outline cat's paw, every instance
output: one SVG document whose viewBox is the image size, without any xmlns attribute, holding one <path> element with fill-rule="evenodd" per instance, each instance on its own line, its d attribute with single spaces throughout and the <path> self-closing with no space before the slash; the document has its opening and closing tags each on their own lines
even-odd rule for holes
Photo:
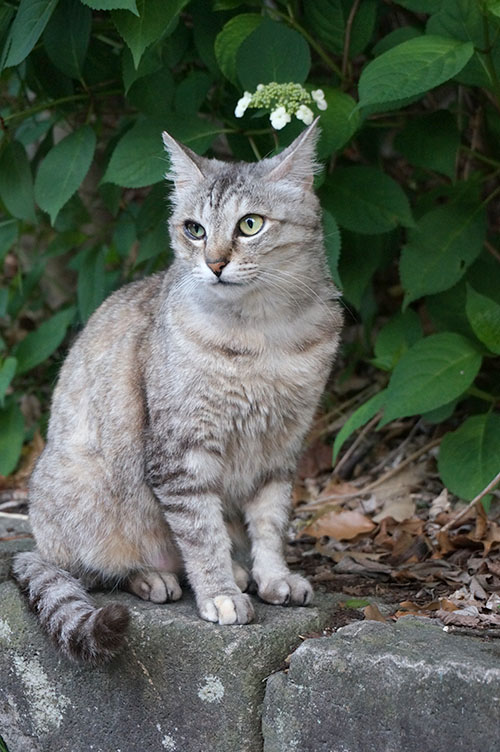
<svg viewBox="0 0 500 752">
<path fill-rule="evenodd" d="M 164 603 L 178 600 L 182 597 L 182 593 L 177 576 L 172 573 L 157 571 L 136 572 L 127 583 L 127 589 L 142 599 L 151 601 L 155 603 Z"/>
<path fill-rule="evenodd" d="M 251 622 L 254 616 L 254 610 L 249 596 L 244 594 L 221 594 L 212 598 L 203 598 L 198 601 L 198 605 L 200 616 L 207 621 L 216 622 L 222 625 L 237 624 L 245 624 Z"/>
<path fill-rule="evenodd" d="M 237 561 L 233 560 L 232 563 L 232 569 L 234 578 L 237 585 L 242 592 L 244 592 L 248 589 L 250 582 L 250 576 L 247 570 L 241 565 Z"/>
<path fill-rule="evenodd" d="M 305 578 L 300 575 L 291 573 L 286 576 L 261 580 L 258 584 L 258 594 L 261 599 L 268 603 L 276 605 L 298 605 L 303 606 L 307 605 L 311 602 L 313 595 L 313 591 L 311 585 Z"/>
</svg>

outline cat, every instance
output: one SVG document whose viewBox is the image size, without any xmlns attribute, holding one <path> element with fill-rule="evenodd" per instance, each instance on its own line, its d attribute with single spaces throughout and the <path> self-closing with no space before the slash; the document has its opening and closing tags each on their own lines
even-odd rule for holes
<svg viewBox="0 0 500 752">
<path fill-rule="evenodd" d="M 253 620 L 253 603 L 246 592 L 250 574 L 233 558 L 249 541 L 252 579 L 260 599 L 272 604 L 309 604 L 313 590 L 305 578 L 288 570 L 283 551 L 293 478 L 302 446 L 336 354 L 342 322 L 337 292 L 327 272 L 319 202 L 313 190 L 318 129 L 315 122 L 279 155 L 253 163 L 233 163 L 200 157 L 164 133 L 173 184 L 170 234 L 175 260 L 167 271 L 129 284 L 111 295 L 92 316 L 66 357 L 54 392 L 47 441 L 29 482 L 30 516 L 37 549 L 16 555 L 12 572 L 45 630 L 67 657 L 95 664 L 109 660 L 124 642 L 129 612 L 122 603 L 110 603 L 98 609 L 86 591 L 93 586 L 118 586 L 157 604 L 181 598 L 180 575 L 187 574 L 201 618 L 221 624 L 244 624 Z"/>
</svg>

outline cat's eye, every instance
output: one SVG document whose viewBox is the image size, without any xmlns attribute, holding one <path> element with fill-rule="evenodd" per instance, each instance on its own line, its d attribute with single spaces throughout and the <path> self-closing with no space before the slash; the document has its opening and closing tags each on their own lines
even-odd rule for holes
<svg viewBox="0 0 500 752">
<path fill-rule="evenodd" d="M 262 216 L 255 214 L 250 214 L 243 217 L 239 222 L 238 227 L 241 233 L 246 236 L 251 236 L 256 234 L 260 231 L 264 224 L 264 220 Z"/>
<path fill-rule="evenodd" d="M 191 237 L 198 240 L 204 238 L 206 234 L 204 227 L 200 224 L 193 221 L 186 221 L 184 224 L 185 232 Z"/>
</svg>

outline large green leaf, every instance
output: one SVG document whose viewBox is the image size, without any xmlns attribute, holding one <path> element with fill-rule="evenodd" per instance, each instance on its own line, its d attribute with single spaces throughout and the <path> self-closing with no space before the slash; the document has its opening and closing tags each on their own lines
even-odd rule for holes
<svg viewBox="0 0 500 752">
<path fill-rule="evenodd" d="M 317 150 L 318 159 L 327 159 L 333 152 L 343 148 L 359 127 L 360 120 L 355 101 L 347 94 L 338 89 L 325 86 L 323 89 L 328 108 L 320 113 L 320 126 L 321 132 Z"/>
<path fill-rule="evenodd" d="M 500 355 L 500 305 L 490 298 L 477 292 L 468 283 L 467 290 L 466 312 L 468 319 L 476 336 L 483 343 L 495 354 Z"/>
<path fill-rule="evenodd" d="M 2 261 L 18 237 L 18 223 L 15 219 L 11 219 L 0 222 L 0 262 Z"/>
<path fill-rule="evenodd" d="M 436 208 L 424 215 L 418 222 L 416 228 L 409 231 L 408 242 L 402 249 L 400 267 L 401 282 L 405 290 L 404 305 L 423 296 L 446 290 L 455 285 L 461 278 L 470 264 L 477 258 L 481 251 L 486 231 L 486 217 L 484 207 L 478 203 L 459 201 Z"/>
<path fill-rule="evenodd" d="M 456 431 L 446 434 L 441 442 L 438 461 L 438 469 L 444 483 L 450 491 L 465 500 L 471 500 L 481 492 L 498 473 L 500 469 L 500 415 L 496 413 L 470 416 Z"/>
<path fill-rule="evenodd" d="M 346 31 L 349 17 L 353 7 L 353 0 L 311 0 L 303 4 L 304 12 L 308 27 L 315 37 L 319 38 L 327 49 L 338 55 L 342 55 L 344 51 Z M 349 26 L 349 47 L 348 54 L 351 58 L 361 53 L 371 39 L 376 18 L 377 6 L 376 0 L 364 0 L 358 6 Z"/>
<path fill-rule="evenodd" d="M 343 251 L 339 261 L 339 271 L 344 297 L 360 311 L 366 296 L 368 286 L 375 272 L 381 264 L 388 247 L 388 235 L 369 236 L 347 231 L 342 231 L 342 245 Z"/>
<path fill-rule="evenodd" d="M 101 247 L 90 249 L 84 252 L 84 257 L 79 269 L 77 294 L 78 292 L 78 305 L 81 321 L 85 323 L 94 311 L 103 301 L 106 296 L 106 282 L 105 259 L 106 249 Z"/>
<path fill-rule="evenodd" d="M 261 15 L 253 13 L 244 13 L 236 16 L 229 20 L 217 36 L 215 42 L 214 49 L 217 62 L 222 72 L 233 84 L 237 85 L 238 78 L 237 77 L 236 58 L 238 50 L 243 41 L 259 26 L 263 19 Z"/>
<path fill-rule="evenodd" d="M 404 98 L 422 94 L 450 79 L 462 69 L 473 54 L 474 48 L 471 42 L 465 43 L 443 37 L 425 35 L 399 44 L 373 60 L 363 69 L 359 82 L 359 106 L 392 102 Z"/>
<path fill-rule="evenodd" d="M 0 406 L 3 407 L 6 391 L 10 384 L 17 370 L 17 359 L 13 357 L 7 357 L 0 366 Z"/>
<path fill-rule="evenodd" d="M 82 69 L 89 43 L 92 17 L 91 10 L 83 5 L 79 0 L 59 0 L 59 3 L 44 32 L 44 45 L 48 56 L 54 65 L 66 75 L 73 78 L 80 79 L 82 74 Z"/>
<path fill-rule="evenodd" d="M 12 141 L 4 145 L 0 158 L 0 196 L 7 209 L 14 217 L 32 222 L 36 221 L 34 202 L 33 180 L 30 165 L 23 145 L 17 141 Z"/>
<path fill-rule="evenodd" d="M 34 47 L 45 28 L 59 0 L 21 0 L 15 17 L 6 40 L 0 64 L 0 70 L 4 68 L 17 65 L 24 60 Z"/>
<path fill-rule="evenodd" d="M 327 210 L 323 210 L 323 228 L 326 254 L 329 267 L 333 280 L 338 287 L 342 288 L 342 283 L 339 276 L 338 266 L 339 262 L 341 247 L 341 235 L 337 223 L 331 214 Z"/>
<path fill-rule="evenodd" d="M 352 433 L 364 425 L 380 411 L 384 408 L 386 397 L 386 390 L 383 390 L 372 397 L 365 403 L 355 410 L 347 420 L 337 435 L 334 443 L 333 452 L 333 461 L 335 461 L 342 446 Z"/>
<path fill-rule="evenodd" d="M 96 142 L 96 137 L 92 128 L 88 125 L 84 125 L 66 137 L 51 149 L 39 167 L 35 182 L 35 198 L 40 208 L 49 213 L 53 225 L 60 210 L 80 186 L 90 167 L 94 154 Z"/>
<path fill-rule="evenodd" d="M 280 23 L 266 19 L 245 39 L 238 49 L 236 61 L 236 67 L 239 80 L 244 89 L 254 91 L 259 83 L 267 83 L 271 82 L 284 83 L 290 82 L 303 83 L 308 75 L 311 63 L 309 47 L 302 35 Z"/>
<path fill-rule="evenodd" d="M 403 354 L 417 341 L 422 338 L 422 326 L 418 315 L 410 308 L 404 312 L 396 314 L 389 322 L 382 327 L 375 342 L 375 365 L 384 370 L 392 370 Z"/>
<path fill-rule="evenodd" d="M 457 127 L 456 118 L 449 111 L 439 110 L 428 115 L 410 118 L 395 139 L 394 145 L 406 158 L 413 165 L 436 171 L 448 176 L 453 179 L 456 172 L 457 153 L 460 145 L 460 137 Z"/>
<path fill-rule="evenodd" d="M 473 382 L 481 366 L 481 355 L 469 340 L 458 334 L 447 332 L 428 336 L 416 342 L 407 352 L 403 354 L 394 369 L 388 388 L 383 424 L 393 419 L 427 412 L 450 402 L 464 393 Z"/>
<path fill-rule="evenodd" d="M 166 118 L 172 107 L 174 88 L 173 76 L 166 66 L 149 75 L 142 76 L 131 85 L 128 95 L 128 100 L 140 111 L 157 119 Z"/>
<path fill-rule="evenodd" d="M 17 404 L 12 400 L 8 406 L 0 410 L 0 474 L 5 476 L 11 473 L 15 468 L 19 459 L 24 439 L 24 420 L 21 412 Z"/>
<path fill-rule="evenodd" d="M 158 182 L 163 179 L 168 166 L 168 160 L 163 147 L 161 137 L 162 130 L 167 129 L 173 136 L 198 153 L 203 153 L 210 145 L 213 139 L 220 129 L 207 121 L 191 116 L 185 117 L 171 113 L 161 121 L 154 120 L 140 121 L 122 137 L 116 146 L 102 181 L 115 183 L 124 187 L 134 188 L 147 186 Z"/>
<path fill-rule="evenodd" d="M 376 167 L 356 166 L 344 168 L 338 168 L 326 182 L 321 191 L 324 203 L 334 216 L 341 226 L 358 233 L 367 234 L 375 234 L 388 232 L 400 224 L 410 227 L 414 224 L 408 200 L 402 188 L 391 178 Z"/>
<path fill-rule="evenodd" d="M 59 347 L 63 340 L 67 330 L 74 317 L 75 311 L 75 307 L 71 307 L 58 312 L 49 319 L 42 323 L 37 330 L 31 332 L 19 343 L 14 350 L 15 357 L 17 358 L 17 374 L 25 373 L 44 361 Z"/>
<path fill-rule="evenodd" d="M 137 8 L 136 0 L 81 0 L 82 3 L 95 10 L 114 10 L 121 9 L 130 11 L 136 15 L 140 15 Z"/>
<path fill-rule="evenodd" d="M 137 6 L 139 13 L 138 17 L 129 11 L 125 10 L 114 10 L 111 15 L 114 23 L 132 53 L 135 67 L 137 68 L 145 49 L 154 42 L 173 31 L 178 16 L 183 7 L 187 4 L 188 0 L 170 0 L 166 2 L 162 0 L 137 0 Z"/>
</svg>

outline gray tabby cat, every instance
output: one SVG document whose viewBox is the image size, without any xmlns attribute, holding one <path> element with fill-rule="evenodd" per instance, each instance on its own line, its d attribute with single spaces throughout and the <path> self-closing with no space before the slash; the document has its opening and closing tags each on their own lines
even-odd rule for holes
<svg viewBox="0 0 500 752">
<path fill-rule="evenodd" d="M 252 564 L 251 575 L 261 599 L 272 604 L 308 604 L 313 591 L 306 579 L 289 571 L 283 555 L 283 539 L 288 519 L 291 485 L 302 444 L 327 379 L 338 344 L 341 321 L 336 292 L 326 270 L 319 203 L 312 190 L 316 129 L 314 123 L 280 155 L 251 164 L 203 159 L 164 133 L 175 188 L 170 228 L 175 260 L 167 272 L 128 285 L 109 297 L 89 321 L 65 360 L 54 395 L 47 444 L 30 480 L 30 517 L 38 549 L 16 556 L 13 572 L 44 628 L 67 656 L 96 663 L 108 660 L 122 643 L 129 618 L 126 607 L 115 602 L 97 609 L 85 589 L 97 585 L 117 585 L 157 604 L 180 599 L 179 574 L 187 573 L 201 618 L 221 624 L 245 624 L 253 619 L 253 606 L 245 591 L 250 576 L 232 557 L 249 537 Z"/>
</svg>

